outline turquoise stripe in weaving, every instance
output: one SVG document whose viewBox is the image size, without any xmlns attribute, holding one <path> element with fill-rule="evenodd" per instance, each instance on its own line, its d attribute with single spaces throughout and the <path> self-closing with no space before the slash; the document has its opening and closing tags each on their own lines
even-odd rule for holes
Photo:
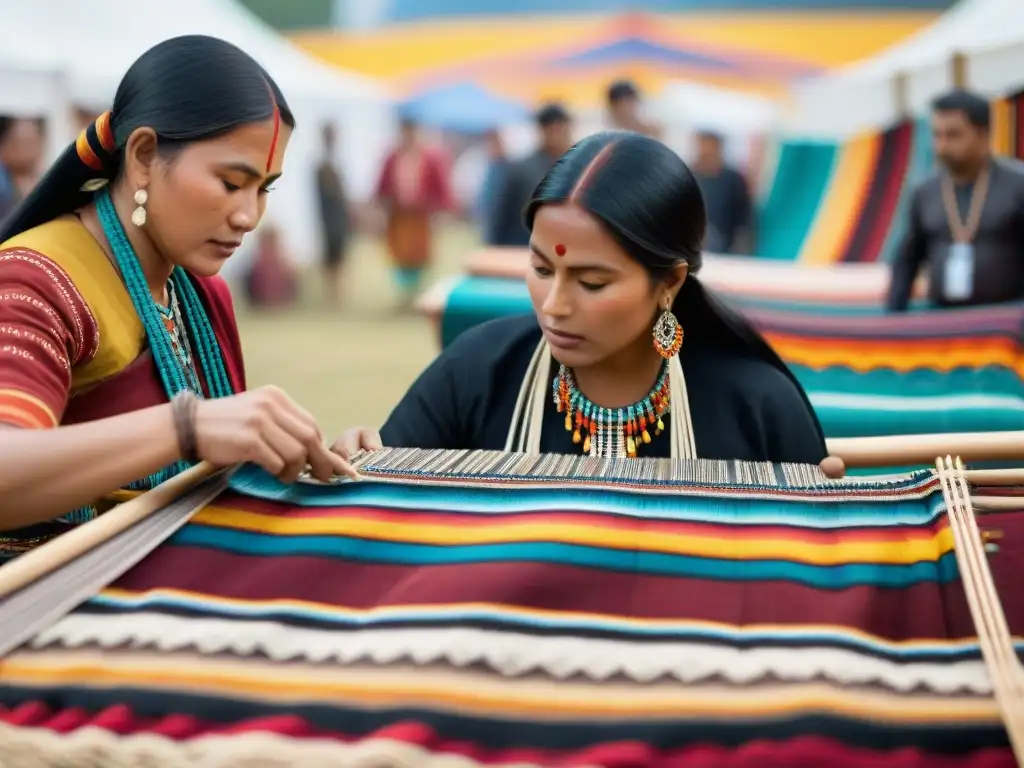
<svg viewBox="0 0 1024 768">
<path fill-rule="evenodd" d="M 630 517 L 727 525 L 792 525 L 821 530 L 898 525 L 910 527 L 931 526 L 942 513 L 943 503 L 939 491 L 929 492 L 924 498 L 913 489 L 903 498 L 878 497 L 868 500 L 807 496 L 785 493 L 773 498 L 754 498 L 747 492 L 717 499 L 709 496 L 691 496 L 681 505 L 679 496 L 667 494 L 660 495 L 602 489 L 597 490 L 535 487 L 519 487 L 509 491 L 495 488 L 459 486 L 453 483 L 407 486 L 370 480 L 344 483 L 338 486 L 284 485 L 253 466 L 242 467 L 231 479 L 232 490 L 257 498 L 308 507 L 369 507 L 428 510 L 475 515 L 526 513 L 560 508 Z M 914 488 L 930 474 L 922 472 L 902 482 L 886 485 L 887 489 Z"/>
<path fill-rule="evenodd" d="M 848 367 L 831 367 L 823 369 L 814 369 L 806 366 L 790 364 L 790 368 L 797 376 L 806 389 L 824 392 L 862 392 L 874 395 L 912 397 L 945 396 L 979 393 L 1019 398 L 1024 402 L 1024 384 L 1013 369 L 995 365 L 976 368 L 958 368 L 947 371 L 928 369 L 917 369 L 905 372 L 879 368 L 861 372 Z"/>
<path fill-rule="evenodd" d="M 814 393 L 809 393 L 825 434 L 830 438 L 857 437 L 909 434 L 934 434 L 951 432 L 1002 431 L 1024 429 L 1024 415 L 1009 410 L 989 409 L 949 412 L 939 409 L 902 414 L 895 411 L 880 411 L 866 406 L 863 410 L 844 407 L 827 407 L 814 402 Z"/>
<path fill-rule="evenodd" d="M 767 298 L 762 299 L 741 295 L 719 292 L 732 304 L 739 309 L 784 311 L 846 317 L 879 316 L 888 313 L 880 303 L 857 303 L 835 302 L 830 303 L 807 301 L 799 302 Z M 914 311 L 924 311 L 930 307 L 925 300 L 914 300 L 909 307 Z"/>
<path fill-rule="evenodd" d="M 894 434 L 1019 430 L 1024 429 L 1024 385 L 1014 371 L 1000 366 L 988 366 L 976 369 L 960 368 L 945 372 L 928 369 L 899 372 L 889 369 L 877 369 L 861 372 L 848 368 L 833 367 L 817 370 L 798 365 L 790 365 L 792 370 L 807 391 L 824 430 L 829 437 L 852 437 Z"/>
<path fill-rule="evenodd" d="M 785 141 L 781 147 L 778 164 L 772 189 L 758 217 L 756 253 L 758 257 L 782 260 L 795 260 L 814 221 L 827 189 L 839 151 L 839 145 L 833 142 Z"/>
</svg>

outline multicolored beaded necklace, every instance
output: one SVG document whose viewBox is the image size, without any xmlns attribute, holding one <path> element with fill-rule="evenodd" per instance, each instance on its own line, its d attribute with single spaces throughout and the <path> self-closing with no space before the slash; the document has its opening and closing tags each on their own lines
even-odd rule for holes
<svg viewBox="0 0 1024 768">
<path fill-rule="evenodd" d="M 117 215 L 107 187 L 96 193 L 95 202 L 99 220 L 136 311 L 142 322 L 151 351 L 166 393 L 169 399 L 180 391 L 190 390 L 200 397 L 204 396 L 198 374 L 200 367 L 211 397 L 225 397 L 233 394 L 233 388 L 225 366 L 219 344 L 195 287 L 183 269 L 175 266 L 167 286 L 170 306 L 164 308 L 153 299 L 137 256 Z M 144 490 L 154 487 L 191 466 L 186 461 L 177 462 L 130 484 L 128 490 Z M 62 519 L 73 523 L 85 522 L 97 514 L 92 505 L 74 511 Z M 199 361 L 196 367 L 189 336 L 190 329 Z"/>
<path fill-rule="evenodd" d="M 623 408 L 606 408 L 595 404 L 584 395 L 577 386 L 571 369 L 561 365 L 553 381 L 553 400 L 559 413 L 565 413 L 565 430 L 573 433 L 573 443 L 582 444 L 583 452 L 592 456 L 617 458 L 636 457 L 639 444 L 650 444 L 652 437 L 649 430 L 653 427 L 655 436 L 660 435 L 664 428 L 662 417 L 670 411 L 670 390 L 667 363 L 665 363 L 650 393 L 636 404 Z"/>
<path fill-rule="evenodd" d="M 170 340 L 173 353 L 175 358 L 185 372 L 189 390 L 202 396 L 202 390 L 197 371 L 180 305 L 173 282 L 169 282 L 167 286 L 169 304 L 166 308 L 155 302 Z"/>
</svg>

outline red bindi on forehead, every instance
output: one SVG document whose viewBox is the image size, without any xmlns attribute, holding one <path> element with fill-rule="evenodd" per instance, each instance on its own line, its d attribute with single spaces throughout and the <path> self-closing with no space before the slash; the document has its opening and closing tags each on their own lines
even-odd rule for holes
<svg viewBox="0 0 1024 768">
<path fill-rule="evenodd" d="M 562 244 L 556 244 L 554 249 L 556 255 L 560 257 L 565 255 L 567 251 L 566 245 Z"/>
</svg>

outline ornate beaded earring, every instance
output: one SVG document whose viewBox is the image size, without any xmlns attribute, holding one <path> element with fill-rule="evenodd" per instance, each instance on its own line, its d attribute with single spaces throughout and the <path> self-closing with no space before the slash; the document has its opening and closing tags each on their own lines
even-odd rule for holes
<svg viewBox="0 0 1024 768">
<path fill-rule="evenodd" d="M 132 223 L 138 227 L 142 227 L 146 224 L 147 218 L 147 212 L 145 206 L 148 200 L 148 192 L 143 188 L 137 190 L 134 196 L 134 201 L 137 206 L 132 213 L 131 218 Z"/>
<path fill-rule="evenodd" d="M 653 329 L 653 346 L 663 358 L 668 359 L 676 355 L 682 346 L 684 331 L 678 320 L 671 310 L 671 297 L 666 296 L 662 313 L 656 322 Z"/>
</svg>

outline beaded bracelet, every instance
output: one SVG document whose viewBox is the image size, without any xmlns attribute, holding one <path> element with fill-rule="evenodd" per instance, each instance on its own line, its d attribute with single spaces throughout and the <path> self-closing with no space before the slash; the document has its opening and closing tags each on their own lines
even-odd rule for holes
<svg viewBox="0 0 1024 768">
<path fill-rule="evenodd" d="M 195 416 L 198 400 L 193 392 L 186 390 L 181 390 L 171 399 L 172 412 L 182 459 L 189 462 L 197 461 L 197 442 L 195 426 Z"/>
</svg>

